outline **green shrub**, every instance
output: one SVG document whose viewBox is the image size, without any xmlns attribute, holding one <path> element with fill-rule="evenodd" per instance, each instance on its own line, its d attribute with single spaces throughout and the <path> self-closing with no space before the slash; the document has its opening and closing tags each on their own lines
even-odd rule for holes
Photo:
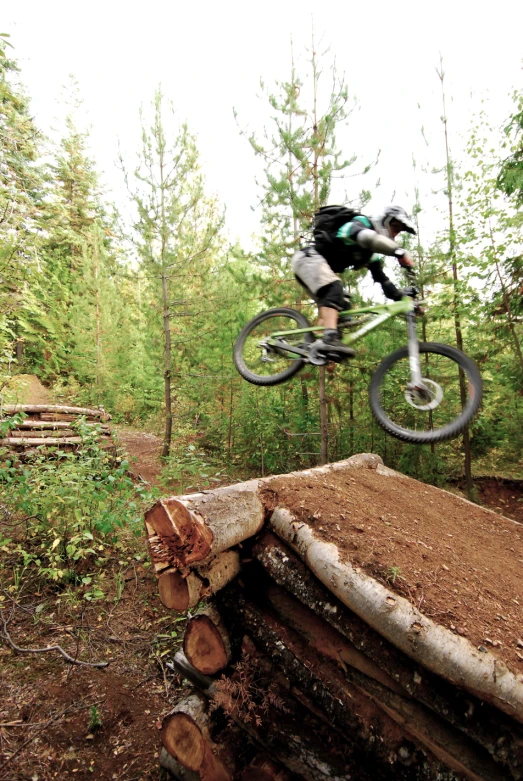
<svg viewBox="0 0 523 781">
<path fill-rule="evenodd" d="M 99 587 L 94 588 L 91 570 L 111 556 L 111 549 L 118 544 L 117 530 L 123 527 L 141 534 L 144 508 L 151 501 L 152 495 L 146 486 L 134 484 L 129 474 L 127 461 L 116 459 L 101 448 L 98 441 L 96 427 L 88 426 L 83 419 L 74 426 L 84 441 L 77 452 L 63 452 L 56 448 L 39 449 L 26 461 L 17 463 L 5 450 L 0 456 L 0 490 L 4 510 L 12 520 L 8 527 L 17 530 L 16 539 L 0 539 L 0 548 L 7 552 L 15 553 L 22 559 L 24 567 L 35 566 L 39 574 L 53 581 L 82 583 L 90 587 L 89 594 L 91 599 L 104 596 Z M 25 537 L 20 538 L 25 527 Z"/>
</svg>

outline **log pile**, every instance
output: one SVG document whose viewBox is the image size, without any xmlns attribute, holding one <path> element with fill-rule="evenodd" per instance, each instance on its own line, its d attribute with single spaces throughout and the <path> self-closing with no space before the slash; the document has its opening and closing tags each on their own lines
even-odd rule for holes
<svg viewBox="0 0 523 781">
<path fill-rule="evenodd" d="M 436 620 L 430 607 L 413 598 L 408 584 L 401 590 L 360 567 L 357 557 L 359 527 L 351 531 L 349 491 L 343 513 L 336 507 L 338 536 L 328 535 L 324 507 L 311 505 L 309 490 L 320 481 L 326 490 L 363 483 L 372 469 L 371 489 L 398 484 L 402 491 L 416 483 L 386 468 L 379 457 L 363 454 L 329 466 L 159 501 L 145 513 L 149 551 L 164 606 L 178 612 L 190 611 L 181 652 L 176 653 L 171 666 L 192 685 L 192 694 L 177 704 L 163 723 L 161 764 L 178 780 L 250 781 L 412 779 L 430 781 L 523 779 L 523 666 L 501 645 L 489 649 L 456 632 L 450 621 Z M 521 526 L 485 510 L 473 509 L 497 520 L 504 535 L 511 533 L 510 550 L 523 561 Z M 441 514 L 450 506 L 466 515 L 474 505 L 433 488 Z M 518 598 L 510 611 L 494 593 L 508 638 L 511 621 L 523 621 Z M 302 501 L 290 502 L 286 486 L 291 484 Z M 417 524 L 421 509 L 413 506 Z"/>
<path fill-rule="evenodd" d="M 38 446 L 52 447 L 64 449 L 70 449 L 82 444 L 82 437 L 71 426 L 83 417 L 87 425 L 95 428 L 101 445 L 109 449 L 114 447 L 108 422 L 112 417 L 103 410 L 61 405 L 19 405 L 4 405 L 0 407 L 0 423 L 7 423 L 7 433 L 0 441 L 0 445 L 21 453 Z M 21 421 L 16 417 L 19 413 L 23 413 Z"/>
</svg>

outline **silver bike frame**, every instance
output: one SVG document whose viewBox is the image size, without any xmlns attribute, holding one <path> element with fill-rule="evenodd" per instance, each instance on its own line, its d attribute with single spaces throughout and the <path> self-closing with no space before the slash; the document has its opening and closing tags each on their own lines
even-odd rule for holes
<svg viewBox="0 0 523 781">
<path fill-rule="evenodd" d="M 416 331 L 415 322 L 415 316 L 413 312 L 406 313 L 408 341 L 409 364 L 411 375 L 411 387 L 420 389 L 424 387 L 421 372 L 420 361 L 419 342 Z"/>
</svg>

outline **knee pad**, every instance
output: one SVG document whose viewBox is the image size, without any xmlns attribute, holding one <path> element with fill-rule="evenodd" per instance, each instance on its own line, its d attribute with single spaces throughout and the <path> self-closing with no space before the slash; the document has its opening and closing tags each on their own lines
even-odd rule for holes
<svg viewBox="0 0 523 781">
<path fill-rule="evenodd" d="M 341 311 L 345 309 L 345 292 L 341 281 L 337 280 L 319 289 L 316 294 L 317 303 L 319 307 L 328 307 Z"/>
</svg>

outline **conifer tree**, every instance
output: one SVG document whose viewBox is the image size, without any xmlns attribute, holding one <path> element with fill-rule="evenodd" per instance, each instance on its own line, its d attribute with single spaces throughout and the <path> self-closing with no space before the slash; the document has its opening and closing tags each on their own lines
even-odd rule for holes
<svg viewBox="0 0 523 781">
<path fill-rule="evenodd" d="M 43 195 L 43 178 L 38 162 L 40 135 L 30 115 L 29 102 L 19 81 L 19 68 L 10 54 L 11 46 L 6 35 L 1 35 L 0 43 L 0 276 L 2 280 L 0 298 L 0 341 L 17 345 L 17 356 L 21 358 L 22 337 L 18 322 L 18 312 L 24 293 L 24 284 L 35 270 L 35 259 L 39 238 L 39 228 L 38 224 Z"/>
<path fill-rule="evenodd" d="M 191 335 L 187 334 L 188 329 L 176 322 L 194 314 L 191 308 L 205 293 L 203 282 L 210 255 L 215 244 L 223 221 L 215 202 L 205 196 L 203 177 L 200 170 L 195 139 L 185 123 L 178 127 L 170 138 L 164 122 L 162 93 L 158 90 L 154 99 L 154 116 L 149 127 L 143 124 L 140 157 L 130 188 L 137 212 L 137 218 L 134 224 L 137 245 L 143 271 L 149 280 L 155 310 L 155 321 L 162 334 L 162 352 L 165 418 L 163 457 L 169 456 L 171 446 L 173 410 L 172 375 L 174 357 L 182 348 L 186 339 L 198 340 L 197 325 Z"/>
<path fill-rule="evenodd" d="M 282 288 L 281 281 L 293 278 L 290 269 L 290 256 L 299 247 L 300 237 L 310 236 L 311 225 L 314 212 L 329 200 L 334 175 L 343 176 L 343 172 L 355 161 L 355 157 L 345 158 L 336 145 L 336 130 L 347 121 L 350 114 L 349 96 L 344 77 L 340 76 L 334 63 L 328 70 L 333 85 L 328 93 L 324 93 L 322 80 L 321 59 L 317 52 L 313 33 L 307 78 L 299 78 L 292 56 L 290 80 L 277 84 L 278 94 L 267 94 L 272 113 L 270 131 L 266 131 L 263 139 L 250 134 L 249 141 L 256 155 L 265 161 L 265 180 L 261 186 L 262 224 L 264 228 L 261 251 L 258 258 L 261 267 L 271 269 L 267 283 L 267 292 L 270 304 L 291 303 L 301 296 L 295 285 Z M 319 397 L 321 437 L 320 462 L 325 463 L 328 457 L 328 403 L 325 391 L 325 370 L 320 369 Z"/>
</svg>

